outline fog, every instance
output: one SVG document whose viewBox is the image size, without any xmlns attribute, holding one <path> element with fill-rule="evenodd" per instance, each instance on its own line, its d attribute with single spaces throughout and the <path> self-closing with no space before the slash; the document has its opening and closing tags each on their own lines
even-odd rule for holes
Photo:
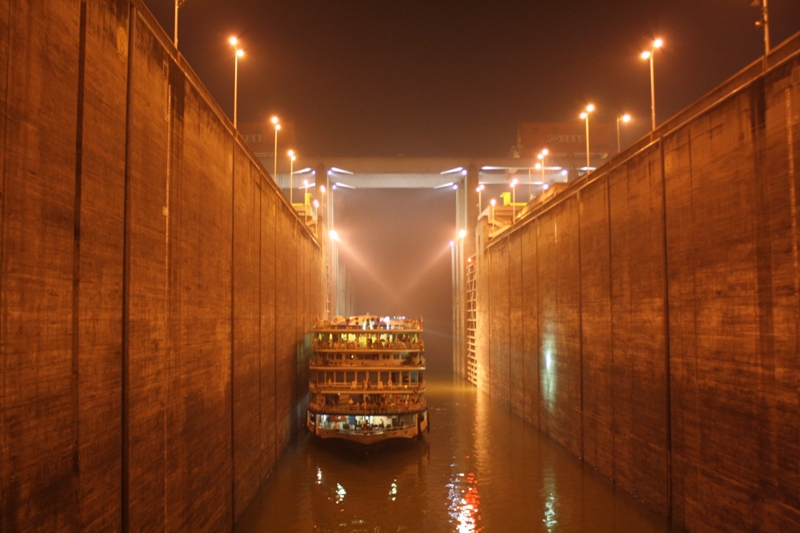
<svg viewBox="0 0 800 533">
<path fill-rule="evenodd" d="M 436 190 L 408 189 L 370 189 L 335 190 L 335 228 L 340 236 L 339 255 L 348 272 L 353 294 L 354 314 L 403 315 L 411 317 L 423 316 L 428 370 L 440 376 L 452 371 L 452 299 L 450 242 L 455 232 L 455 192 L 451 189 Z"/>
</svg>

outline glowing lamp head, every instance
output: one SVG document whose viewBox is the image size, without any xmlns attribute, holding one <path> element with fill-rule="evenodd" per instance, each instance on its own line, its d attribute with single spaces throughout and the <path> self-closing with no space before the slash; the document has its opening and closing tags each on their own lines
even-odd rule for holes
<svg viewBox="0 0 800 533">
<path fill-rule="evenodd" d="M 541 153 L 542 156 L 547 156 L 549 154 L 549 150 L 546 148 L 544 148 Z"/>
<path fill-rule="evenodd" d="M 586 106 L 587 113 L 588 112 L 592 112 L 595 110 L 595 106 L 591 103 Z"/>
<path fill-rule="evenodd" d="M 295 155 L 291 155 L 290 158 L 293 163 L 296 160 L 296 156 Z"/>
<path fill-rule="evenodd" d="M 580 118 L 582 119 L 586 119 L 588 116 L 589 115 L 585 112 L 583 112 L 580 114 Z"/>
<path fill-rule="evenodd" d="M 276 132 L 280 130 L 281 128 L 281 124 L 275 124 L 275 128 Z"/>
<path fill-rule="evenodd" d="M 308 180 L 303 180 L 304 187 L 306 187 L 307 189 L 308 185 Z"/>
<path fill-rule="evenodd" d="M 271 116 L 271 122 L 273 125 L 277 125 L 279 121 L 278 117 L 277 116 L 273 116 L 272 118 Z"/>
<path fill-rule="evenodd" d="M 295 155 L 294 150 L 288 150 L 287 154 L 291 157 Z"/>
<path fill-rule="evenodd" d="M 326 189 L 324 185 L 321 185 L 320 187 L 320 191 L 323 195 L 324 193 L 325 195 Z"/>
<path fill-rule="evenodd" d="M 466 237 L 467 232 L 465 229 L 461 229 L 460 231 L 459 229 L 458 236 L 461 240 L 462 239 Z"/>
<path fill-rule="evenodd" d="M 452 187 L 455 190 L 459 189 L 458 188 L 458 184 L 453 184 Z"/>
<path fill-rule="evenodd" d="M 497 205 L 496 204 L 496 199 L 491 199 L 490 204 L 493 206 Z"/>
<path fill-rule="evenodd" d="M 318 208 L 320 204 L 319 205 L 319 201 L 315 199 L 313 202 L 313 206 L 316 208 Z"/>
<path fill-rule="evenodd" d="M 541 170 L 542 168 L 542 164 L 540 163 L 536 163 L 535 165 L 535 169 L 537 170 Z"/>
<path fill-rule="evenodd" d="M 449 244 L 451 248 L 454 247 L 454 242 L 455 241 L 451 240 L 450 239 Z"/>
<path fill-rule="evenodd" d="M 329 233 L 329 237 L 334 241 L 339 241 L 339 237 L 337 232 L 334 230 L 330 230 Z"/>
<path fill-rule="evenodd" d="M 641 58 L 647 60 L 645 59 L 649 59 L 651 56 L 651 52 L 649 51 L 643 51 L 641 54 Z"/>
<path fill-rule="evenodd" d="M 244 53 L 245 52 L 241 49 L 238 49 L 236 53 L 236 56 L 239 57 L 243 57 Z"/>
<path fill-rule="evenodd" d="M 632 119 L 631 118 L 629 114 L 626 114 L 621 117 L 621 119 L 622 121 L 627 123 L 628 122 Z"/>
<path fill-rule="evenodd" d="M 229 42 L 231 45 L 236 46 L 238 42 L 238 39 L 235 37 L 230 37 Z"/>
<path fill-rule="evenodd" d="M 511 181 L 510 185 L 512 188 L 516 186 L 518 184 L 518 180 L 515 178 Z"/>
<path fill-rule="evenodd" d="M 653 44 L 654 48 L 660 48 L 663 44 L 663 43 L 662 39 L 658 38 L 654 40 Z"/>
</svg>

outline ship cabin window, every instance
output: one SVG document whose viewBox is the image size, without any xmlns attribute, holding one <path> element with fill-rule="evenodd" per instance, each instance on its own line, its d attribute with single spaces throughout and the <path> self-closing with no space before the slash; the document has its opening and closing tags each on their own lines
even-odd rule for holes
<svg viewBox="0 0 800 533">
<path fill-rule="evenodd" d="M 356 380 L 355 372 L 350 371 L 352 372 L 346 372 L 345 383 L 351 383 Z"/>
<path fill-rule="evenodd" d="M 340 371 L 336 372 L 335 373 L 335 380 L 333 380 L 337 383 L 344 383 L 344 372 Z"/>
</svg>

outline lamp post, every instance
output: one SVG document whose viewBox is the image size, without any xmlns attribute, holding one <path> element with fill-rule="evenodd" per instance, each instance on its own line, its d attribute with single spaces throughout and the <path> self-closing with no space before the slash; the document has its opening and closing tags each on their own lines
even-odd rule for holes
<svg viewBox="0 0 800 533">
<path fill-rule="evenodd" d="M 589 114 L 594 111 L 595 108 L 593 104 L 588 104 L 585 111 L 580 114 L 580 118 L 585 119 L 586 141 L 586 173 L 588 174 L 590 167 L 590 148 L 589 125 Z"/>
<path fill-rule="evenodd" d="M 293 163 L 296 158 L 295 154 L 293 150 L 289 150 L 288 153 L 290 161 L 290 205 L 292 205 L 293 195 Z"/>
<path fill-rule="evenodd" d="M 654 56 L 655 50 L 663 45 L 663 41 L 660 39 L 655 39 L 653 42 L 651 51 L 646 51 L 642 52 L 641 57 L 646 60 L 649 59 L 650 67 L 651 102 L 652 131 L 656 129 L 656 110 L 655 103 L 654 80 Z"/>
<path fill-rule="evenodd" d="M 274 162 L 273 171 L 273 179 L 277 180 L 277 150 L 278 136 L 278 132 L 281 128 L 278 117 L 274 115 L 271 119 L 271 123 L 273 124 L 275 130 L 274 139 L 274 147 L 273 158 Z"/>
<path fill-rule="evenodd" d="M 479 217 L 482 210 L 482 205 L 481 194 L 484 189 L 485 188 L 483 184 L 480 184 L 476 189 L 476 190 L 478 194 L 478 198 L 479 202 L 478 201 L 479 213 Z"/>
<path fill-rule="evenodd" d="M 308 188 L 308 180 L 303 180 L 303 191 L 304 189 L 303 198 L 303 205 L 305 224 L 308 225 L 308 215 L 309 207 L 310 207 L 306 202 L 306 196 Z"/>
<path fill-rule="evenodd" d="M 621 152 L 620 133 L 620 122 L 626 122 L 624 123 L 630 122 L 631 118 L 629 114 L 625 114 L 617 117 L 616 122 L 617 130 L 618 152 L 619 153 Z"/>
<path fill-rule="evenodd" d="M 235 37 L 230 37 L 229 42 L 234 48 L 235 67 L 234 84 L 234 100 L 233 121 L 234 129 L 237 129 L 237 116 L 238 94 L 238 59 L 244 55 L 244 51 L 238 48 L 238 39 Z"/>
<path fill-rule="evenodd" d="M 541 174 L 541 178 L 542 184 L 544 189 L 546 189 L 545 182 L 545 159 L 549 152 L 548 148 L 544 148 L 541 153 L 537 156 L 540 161 Z"/>
<path fill-rule="evenodd" d="M 178 20 L 179 8 L 184 4 L 186 0 L 175 0 L 174 5 L 174 34 L 173 38 L 174 42 L 174 45 L 177 51 L 178 45 Z"/>
<path fill-rule="evenodd" d="M 490 200 L 491 207 L 490 216 L 490 223 L 493 227 L 494 223 L 494 209 L 496 204 L 496 200 L 494 198 Z"/>
<path fill-rule="evenodd" d="M 755 0 L 752 5 L 754 7 L 761 7 L 761 18 L 754 24 L 758 27 L 763 27 L 764 33 L 765 56 L 765 60 L 770 51 L 769 25 L 768 12 L 768 0 Z"/>
</svg>

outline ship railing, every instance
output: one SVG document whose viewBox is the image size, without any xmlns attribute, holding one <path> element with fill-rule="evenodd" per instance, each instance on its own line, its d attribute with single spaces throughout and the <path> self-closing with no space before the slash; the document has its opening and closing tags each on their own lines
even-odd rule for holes
<svg viewBox="0 0 800 533">
<path fill-rule="evenodd" d="M 384 350 L 407 351 L 420 351 L 424 350 L 424 341 L 416 342 L 388 342 L 370 343 L 348 342 L 332 342 L 315 339 L 312 342 L 312 350 L 338 351 L 355 350 Z"/>
<path fill-rule="evenodd" d="M 326 360 L 322 362 L 312 362 L 311 366 L 318 367 L 369 367 L 394 368 L 402 368 L 407 367 L 412 370 L 415 367 L 423 367 L 427 364 L 423 357 L 418 361 L 396 360 L 353 360 L 349 359 L 343 360 Z"/>
<path fill-rule="evenodd" d="M 351 435 L 376 435 L 387 434 L 414 429 L 414 426 L 410 426 L 405 424 L 396 426 L 388 425 L 383 427 L 371 425 L 366 429 L 361 426 L 356 426 L 352 427 L 347 423 L 341 423 L 338 428 L 333 425 L 330 427 L 322 427 L 322 430 Z"/>
<path fill-rule="evenodd" d="M 309 388 L 312 393 L 323 393 L 327 392 L 336 393 L 353 391 L 362 393 L 367 392 L 371 393 L 380 392 L 413 393 L 424 392 L 426 388 L 426 380 L 416 382 L 399 384 L 378 382 L 377 384 L 366 383 L 354 381 L 350 383 L 334 382 L 321 384 L 315 381 L 310 381 Z"/>
<path fill-rule="evenodd" d="M 341 405 L 335 406 L 310 403 L 309 410 L 316 413 L 350 415 L 358 416 L 367 415 L 382 415 L 411 414 L 424 411 L 427 407 L 423 400 L 418 402 L 407 402 L 401 405 L 371 406 L 365 407 L 353 405 Z"/>
</svg>

